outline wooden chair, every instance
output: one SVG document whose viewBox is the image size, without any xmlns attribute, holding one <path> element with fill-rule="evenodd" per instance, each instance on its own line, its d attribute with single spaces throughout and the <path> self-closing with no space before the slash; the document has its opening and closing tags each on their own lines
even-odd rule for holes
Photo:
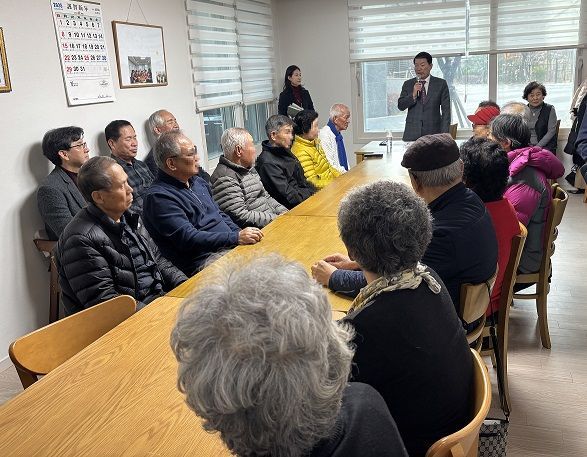
<svg viewBox="0 0 587 457">
<path fill-rule="evenodd" d="M 453 139 L 456 139 L 458 127 L 458 124 L 454 123 L 456 124 L 451 124 L 449 127 L 449 133 Z"/>
<path fill-rule="evenodd" d="M 481 355 L 491 355 L 493 366 L 496 367 L 496 360 L 494 350 L 498 351 L 502 369 L 497 371 L 502 374 L 502 382 L 504 398 L 504 405 L 508 412 L 511 412 L 511 403 L 509 395 L 509 389 L 507 373 L 507 358 L 509 327 L 509 315 L 513 294 L 513 288 L 516 278 L 516 274 L 523 249 L 527 235 L 527 230 L 525 226 L 520 223 L 520 234 L 512 238 L 510 254 L 502 283 L 498 312 L 499 316 L 496 329 L 498 348 L 489 347 L 488 349 L 481 351 Z M 490 328 L 486 326 L 483 330 L 483 337 L 490 337 Z"/>
<path fill-rule="evenodd" d="M 460 316 L 463 321 L 468 324 L 478 321 L 476 327 L 467 333 L 467 340 L 469 344 L 476 344 L 476 349 L 480 350 L 482 340 L 481 336 L 486 322 L 486 312 L 490 302 L 491 291 L 495 282 L 497 275 L 497 270 L 488 281 L 477 284 L 466 283 L 461 285 L 460 294 Z"/>
<path fill-rule="evenodd" d="M 555 250 L 555 241 L 558 235 L 558 226 L 561 222 L 568 200 L 568 193 L 557 184 L 552 185 L 553 193 L 553 197 L 545 228 L 545 233 L 543 245 L 543 256 L 541 262 L 539 271 L 535 273 L 525 274 L 517 274 L 516 280 L 516 284 L 536 284 L 536 292 L 532 294 L 526 293 L 514 293 L 513 299 L 535 299 L 536 303 L 541 340 L 543 347 L 550 349 L 551 343 L 548 326 L 547 315 L 547 296 L 550 288 L 549 279 L 552 269 L 551 258 Z"/>
<path fill-rule="evenodd" d="M 38 380 L 38 376 L 43 376 L 63 363 L 133 314 L 136 308 L 136 303 L 133 297 L 126 295 L 122 295 L 96 305 L 37 330 L 14 341 L 9 348 L 9 355 L 16 369 L 22 384 L 25 389 Z"/>
<path fill-rule="evenodd" d="M 460 430 L 437 441 L 427 450 L 426 457 L 476 457 L 478 453 L 479 430 L 483 421 L 486 417 L 491 405 L 491 383 L 487 369 L 480 355 L 475 350 L 471 349 L 472 354 L 474 361 L 474 387 L 473 391 L 474 407 L 471 421 L 464 427 Z"/>
<path fill-rule="evenodd" d="M 58 274 L 53 251 L 57 241 L 49 240 L 43 230 L 39 230 L 35 235 L 33 241 L 38 250 L 49 260 L 49 271 L 50 275 L 49 292 L 49 323 L 53 323 L 59 319 L 59 303 L 60 291 Z"/>
</svg>

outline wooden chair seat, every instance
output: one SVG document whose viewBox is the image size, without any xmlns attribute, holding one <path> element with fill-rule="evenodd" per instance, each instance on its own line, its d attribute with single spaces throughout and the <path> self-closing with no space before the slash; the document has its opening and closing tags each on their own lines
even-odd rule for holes
<svg viewBox="0 0 587 457">
<path fill-rule="evenodd" d="M 122 295 L 96 305 L 37 330 L 14 341 L 9 348 L 9 355 L 15 367 L 25 389 L 37 381 L 39 377 L 47 374 L 106 333 L 133 314 L 136 308 L 136 303 L 133 297 L 126 295 Z"/>
<path fill-rule="evenodd" d="M 558 227 L 561 223 L 568 200 L 568 193 L 557 184 L 552 185 L 553 193 L 553 197 L 547 220 L 545 227 L 545 233 L 543 245 L 543 254 L 539 271 L 535 273 L 525 274 L 518 274 L 516 277 L 516 284 L 536 284 L 536 293 L 514 293 L 513 299 L 532 299 L 536 300 L 538 318 L 541 340 L 543 347 L 550 349 L 551 343 L 548 326 L 547 313 L 547 297 L 550 289 L 549 280 L 552 269 L 552 265 L 551 258 L 555 251 L 555 241 L 558 235 Z"/>
<path fill-rule="evenodd" d="M 476 344 L 477 351 L 481 348 L 482 334 L 486 320 L 486 312 L 490 302 L 492 288 L 495 283 L 497 275 L 497 270 L 488 281 L 477 284 L 466 283 L 461 285 L 460 296 L 460 317 L 467 325 L 478 321 L 477 325 L 467 333 L 467 340 L 469 344 Z"/>
<path fill-rule="evenodd" d="M 501 290 L 498 312 L 499 317 L 497 322 L 496 329 L 498 348 L 489 347 L 485 350 L 481 351 L 481 355 L 490 355 L 494 366 L 496 366 L 496 360 L 494 351 L 498 350 L 501 366 L 497 373 L 502 375 L 502 382 L 504 398 L 504 405 L 508 413 L 511 412 L 511 403 L 509 393 L 509 387 L 507 373 L 507 358 L 509 327 L 509 318 L 510 306 L 513 294 L 513 289 L 516 279 L 516 274 L 523 249 L 527 235 L 527 230 L 525 226 L 520 223 L 520 234 L 512 238 L 511 243 L 510 254 L 505 272 Z M 483 329 L 483 338 L 490 337 L 490 331 L 488 326 Z"/>
<path fill-rule="evenodd" d="M 473 379 L 474 385 L 473 393 L 474 401 L 474 406 L 472 416 L 472 420 L 464 427 L 460 430 L 437 441 L 427 450 L 426 457 L 476 457 L 478 453 L 479 430 L 483 421 L 486 417 L 491 405 L 491 384 L 489 375 L 486 367 L 481 357 L 476 351 L 472 349 L 472 354 L 474 361 L 474 375 Z"/>
</svg>

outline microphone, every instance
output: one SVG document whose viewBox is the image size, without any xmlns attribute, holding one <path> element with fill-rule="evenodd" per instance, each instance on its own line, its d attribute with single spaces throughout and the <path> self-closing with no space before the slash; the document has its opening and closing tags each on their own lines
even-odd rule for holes
<svg viewBox="0 0 587 457">
<path fill-rule="evenodd" d="M 417 93 L 416 98 L 420 98 L 421 96 L 421 89 L 417 91 Z M 425 80 L 418 79 L 418 81 L 417 82 L 422 85 L 425 81 Z"/>
</svg>

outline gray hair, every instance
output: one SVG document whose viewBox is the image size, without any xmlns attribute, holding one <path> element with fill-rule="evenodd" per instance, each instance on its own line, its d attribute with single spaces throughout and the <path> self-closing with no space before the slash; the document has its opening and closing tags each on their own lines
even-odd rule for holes
<svg viewBox="0 0 587 457">
<path fill-rule="evenodd" d="M 341 237 L 349 253 L 364 270 L 386 277 L 390 277 L 402 270 L 413 268 L 422 257 L 431 239 L 432 233 L 432 218 L 424 200 L 405 184 L 391 181 L 379 181 L 356 188 L 348 193 L 341 202 L 338 214 L 338 226 Z"/>
<path fill-rule="evenodd" d="M 153 140 L 157 140 L 160 135 L 155 132 L 155 128 L 164 125 L 164 120 L 161 114 L 168 111 L 164 109 L 160 109 L 151 114 L 148 119 L 149 134 L 150 134 Z"/>
<path fill-rule="evenodd" d="M 92 194 L 94 191 L 106 189 L 110 189 L 112 185 L 112 178 L 109 171 L 111 167 L 117 164 L 116 160 L 107 156 L 96 156 L 98 157 L 93 157 L 83 164 L 79 171 L 77 182 L 80 191 L 88 203 L 93 203 Z"/>
<path fill-rule="evenodd" d="M 529 146 L 531 138 L 531 131 L 525 119 L 521 116 L 517 114 L 500 114 L 491 121 L 491 134 L 494 139 L 499 142 L 502 143 L 509 140 L 511 150 Z"/>
<path fill-rule="evenodd" d="M 333 105 L 332 105 L 329 112 L 329 118 L 332 119 L 336 116 L 340 116 L 344 115 L 345 111 L 348 111 L 350 114 L 350 111 L 349 107 L 343 104 L 338 103 Z"/>
<path fill-rule="evenodd" d="M 222 134 L 220 142 L 224 156 L 229 160 L 233 158 L 235 150 L 237 146 L 244 148 L 247 140 L 249 133 L 246 129 L 237 127 L 233 127 L 226 130 Z"/>
<path fill-rule="evenodd" d="M 269 117 L 266 123 L 265 127 L 267 138 L 271 139 L 271 132 L 278 132 L 283 126 L 288 125 L 293 127 L 294 123 L 293 123 L 292 119 L 287 116 L 277 114 L 279 115 L 274 115 Z"/>
<path fill-rule="evenodd" d="M 511 114 L 520 115 L 524 117 L 524 119 L 530 119 L 531 115 L 530 108 L 525 104 L 520 102 L 512 101 L 507 103 L 501 108 L 500 113 L 503 114 Z"/>
<path fill-rule="evenodd" d="M 424 187 L 441 187 L 450 185 L 462 180 L 463 172 L 463 163 L 461 159 L 459 159 L 454 162 L 446 166 L 433 170 L 419 171 L 409 170 L 409 173 L 414 176 L 418 183 Z"/>
<path fill-rule="evenodd" d="M 179 157 L 181 154 L 181 149 L 180 144 L 181 139 L 186 138 L 184 133 L 180 130 L 171 130 L 173 131 L 164 132 L 158 139 L 153 149 L 154 153 L 154 158 L 158 168 L 164 170 L 166 167 L 165 163 L 167 158 L 174 157 Z"/>
<path fill-rule="evenodd" d="M 171 338 L 171 345 L 179 363 L 177 388 L 186 395 L 186 402 L 195 413 L 204 419 L 204 428 L 208 431 L 219 431 L 223 440 L 230 450 L 239 455 L 270 455 L 276 457 L 304 456 L 320 439 L 330 436 L 340 409 L 353 355 L 350 345 L 353 333 L 349 326 L 332 321 L 330 305 L 322 288 L 309 277 L 302 265 L 273 254 L 244 262 L 236 258 L 225 266 L 216 283 L 204 286 L 181 307 Z"/>
</svg>

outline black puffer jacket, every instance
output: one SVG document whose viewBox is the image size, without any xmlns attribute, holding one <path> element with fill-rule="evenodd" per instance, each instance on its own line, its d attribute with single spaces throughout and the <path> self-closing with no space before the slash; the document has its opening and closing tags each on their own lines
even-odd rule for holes
<svg viewBox="0 0 587 457">
<path fill-rule="evenodd" d="M 267 139 L 262 144 L 262 151 L 256 161 L 256 169 L 264 187 L 273 198 L 282 205 L 289 209 L 293 208 L 316 192 L 316 188 L 306 179 L 301 165 L 297 158 L 292 154 L 290 150 L 279 146 L 272 146 Z"/>
<path fill-rule="evenodd" d="M 128 294 L 139 300 L 138 309 L 155 298 L 160 294 L 143 297 L 138 295 L 137 275 L 132 261 L 130 249 L 121 239 L 121 227 L 108 218 L 101 210 L 92 204 L 79 212 L 67 226 L 63 232 L 56 247 L 56 259 L 65 313 L 69 315 L 119 295 Z M 146 240 L 147 256 L 157 264 L 152 268 L 155 282 L 162 284 L 162 291 L 168 291 L 187 279 L 185 275 L 160 254 L 156 246 L 142 226 L 138 215 L 128 212 L 124 216 L 127 224 L 138 235 Z"/>
</svg>

